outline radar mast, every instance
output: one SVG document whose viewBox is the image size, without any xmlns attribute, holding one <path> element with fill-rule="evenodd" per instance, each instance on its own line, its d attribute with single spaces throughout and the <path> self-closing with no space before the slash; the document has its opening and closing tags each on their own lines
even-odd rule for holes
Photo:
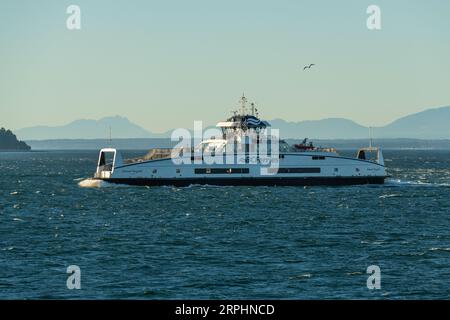
<svg viewBox="0 0 450 320">
<path fill-rule="evenodd" d="M 241 116 L 244 116 L 246 113 L 246 108 L 247 98 L 246 98 L 244 93 L 243 93 L 241 98 L 239 102 L 240 102 L 241 114 Z"/>
</svg>

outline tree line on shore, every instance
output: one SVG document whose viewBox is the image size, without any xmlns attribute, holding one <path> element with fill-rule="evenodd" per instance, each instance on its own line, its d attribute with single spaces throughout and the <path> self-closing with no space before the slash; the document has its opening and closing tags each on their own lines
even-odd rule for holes
<svg viewBox="0 0 450 320">
<path fill-rule="evenodd" d="M 0 150 L 29 150 L 32 148 L 25 143 L 26 142 L 21 141 L 20 142 L 11 130 L 8 130 L 2 127 L 1 129 L 0 127 Z"/>
</svg>

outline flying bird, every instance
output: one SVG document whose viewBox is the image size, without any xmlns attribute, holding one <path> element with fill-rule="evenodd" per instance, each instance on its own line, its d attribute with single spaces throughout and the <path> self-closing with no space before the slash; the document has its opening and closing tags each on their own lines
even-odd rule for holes
<svg viewBox="0 0 450 320">
<path fill-rule="evenodd" d="M 302 69 L 304 70 L 309 69 L 313 66 L 315 66 L 315 64 L 311 64 L 308 66 L 306 66 Z"/>
</svg>

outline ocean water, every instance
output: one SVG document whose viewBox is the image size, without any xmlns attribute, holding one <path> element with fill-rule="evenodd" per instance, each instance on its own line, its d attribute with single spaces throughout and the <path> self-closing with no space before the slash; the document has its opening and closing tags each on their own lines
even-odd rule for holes
<svg viewBox="0 0 450 320">
<path fill-rule="evenodd" d="M 450 295 L 450 151 L 422 150 L 392 150 L 384 152 L 392 179 L 382 186 L 320 187 L 229 187 L 193 186 L 185 188 L 163 187 L 133 187 L 104 184 L 96 188 L 81 188 L 79 183 L 93 174 L 98 152 L 90 151 L 11 153 L 0 153 L 0 299 L 7 299 L 111 299 L 242 299 L 448 299 Z M 69 290 L 66 285 L 68 265 L 78 265 L 81 270 L 81 290 Z M 367 268 L 375 264 L 381 269 L 381 290 L 367 289 Z"/>
</svg>

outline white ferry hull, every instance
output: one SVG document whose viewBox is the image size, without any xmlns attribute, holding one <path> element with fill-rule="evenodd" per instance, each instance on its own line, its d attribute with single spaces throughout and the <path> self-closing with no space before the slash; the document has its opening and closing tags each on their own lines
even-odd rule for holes
<svg viewBox="0 0 450 320">
<path fill-rule="evenodd" d="M 250 164 L 246 163 L 229 165 L 225 164 L 216 164 L 212 165 L 202 164 L 174 164 L 170 158 L 125 164 L 119 163 L 114 163 L 110 170 L 105 171 L 99 166 L 95 178 L 109 182 L 133 185 L 155 186 L 170 185 L 176 186 L 203 185 L 238 186 L 244 185 L 251 186 L 283 186 L 340 185 L 383 184 L 387 176 L 384 165 L 376 162 L 339 156 L 332 154 L 314 152 L 316 153 L 293 153 L 280 155 L 279 163 L 276 173 L 268 175 L 262 173 L 264 167 L 259 164 Z"/>
</svg>

